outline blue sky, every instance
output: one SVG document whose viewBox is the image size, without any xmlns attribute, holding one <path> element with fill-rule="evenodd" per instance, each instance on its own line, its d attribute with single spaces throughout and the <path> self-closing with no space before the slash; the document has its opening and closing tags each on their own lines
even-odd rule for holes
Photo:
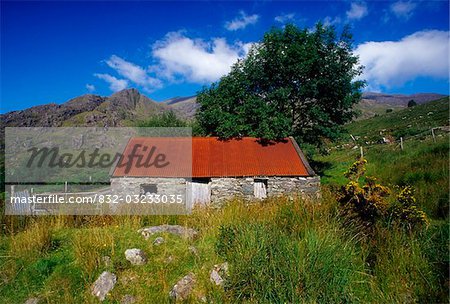
<svg viewBox="0 0 450 304">
<path fill-rule="evenodd" d="M 364 77 L 368 82 L 368 90 L 393 93 L 433 92 L 449 94 L 449 1 L 415 1 L 401 0 L 388 2 L 378 1 L 300 1 L 190 2 L 152 1 L 144 2 L 1 2 L 1 113 L 50 102 L 61 103 L 73 97 L 88 93 L 107 95 L 127 87 L 135 87 L 148 96 L 158 101 L 172 97 L 193 95 L 204 85 L 208 85 L 228 72 L 231 64 L 245 55 L 251 44 L 260 40 L 265 32 L 273 26 L 281 27 L 288 22 L 311 29 L 318 20 L 333 25 L 340 31 L 345 23 L 351 24 L 355 42 L 355 52 L 366 67 Z"/>
</svg>

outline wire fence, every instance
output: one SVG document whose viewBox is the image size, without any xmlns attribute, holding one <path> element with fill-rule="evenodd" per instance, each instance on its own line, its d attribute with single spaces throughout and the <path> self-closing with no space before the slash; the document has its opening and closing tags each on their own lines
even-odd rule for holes
<svg viewBox="0 0 450 304">
<path fill-rule="evenodd" d="M 380 135 L 381 139 L 377 142 L 369 142 L 362 140 L 357 136 L 350 135 L 353 143 L 347 143 L 337 147 L 334 147 L 334 149 L 355 149 L 359 148 L 361 152 L 361 155 L 363 155 L 363 149 L 372 147 L 377 146 L 390 146 L 399 147 L 401 150 L 406 149 L 405 142 L 421 139 L 427 140 L 432 138 L 435 143 L 437 137 L 440 137 L 444 134 L 448 134 L 450 131 L 450 126 L 439 126 L 424 131 L 420 133 L 413 135 L 398 138 L 393 140 L 391 136 L 384 136 Z"/>
</svg>

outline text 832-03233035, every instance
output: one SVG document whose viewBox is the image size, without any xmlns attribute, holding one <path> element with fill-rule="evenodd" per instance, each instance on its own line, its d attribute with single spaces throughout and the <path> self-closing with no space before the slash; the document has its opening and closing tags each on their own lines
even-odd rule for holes
<svg viewBox="0 0 450 304">
<path fill-rule="evenodd" d="M 132 204 L 130 203 L 153 204 L 183 204 L 184 202 L 185 195 L 180 194 L 174 195 L 176 194 L 140 194 L 138 195 L 99 195 L 94 197 L 94 202 L 103 203 L 125 203 Z"/>
</svg>

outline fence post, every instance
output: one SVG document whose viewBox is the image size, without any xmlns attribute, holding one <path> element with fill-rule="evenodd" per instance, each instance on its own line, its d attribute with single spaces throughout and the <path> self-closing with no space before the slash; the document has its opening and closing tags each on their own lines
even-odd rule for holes
<svg viewBox="0 0 450 304">
<path fill-rule="evenodd" d="M 403 152 L 404 147 L 403 149 L 403 139 L 404 138 L 400 137 L 400 143 L 401 149 Z"/>
<path fill-rule="evenodd" d="M 361 158 L 364 158 L 363 148 L 364 147 L 360 146 L 360 152 Z"/>
<path fill-rule="evenodd" d="M 434 132 L 434 128 L 432 128 L 431 131 L 433 138 L 433 142 L 436 142 L 435 133 Z"/>
</svg>

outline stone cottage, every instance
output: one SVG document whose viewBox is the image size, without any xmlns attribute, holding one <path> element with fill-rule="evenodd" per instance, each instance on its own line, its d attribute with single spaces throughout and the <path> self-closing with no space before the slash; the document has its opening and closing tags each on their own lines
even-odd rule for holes
<svg viewBox="0 0 450 304">
<path fill-rule="evenodd" d="M 256 138 L 246 137 L 239 139 L 223 140 L 213 137 L 176 138 L 172 137 L 136 137 L 130 139 L 122 155 L 127 160 L 140 158 L 141 162 L 147 158 L 152 166 L 145 166 L 134 163 L 130 165 L 119 164 L 112 170 L 111 185 L 112 193 L 118 195 L 153 194 L 184 194 L 188 204 L 200 204 L 219 203 L 224 200 L 234 197 L 241 197 L 247 199 L 262 199 L 267 197 L 299 193 L 312 196 L 318 195 L 320 190 L 320 177 L 314 173 L 298 145 L 292 137 L 276 142 L 262 143 Z"/>
</svg>

